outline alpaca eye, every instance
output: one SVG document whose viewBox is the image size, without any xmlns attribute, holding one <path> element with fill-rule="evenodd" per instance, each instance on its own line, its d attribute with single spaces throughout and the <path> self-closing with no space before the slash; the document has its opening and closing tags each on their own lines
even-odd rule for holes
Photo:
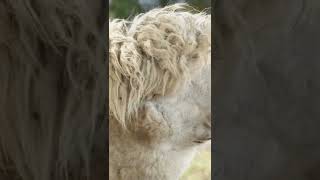
<svg viewBox="0 0 320 180">
<path fill-rule="evenodd" d="M 147 100 L 153 100 L 158 98 L 159 97 L 161 96 L 158 94 L 152 94 L 148 96 L 147 95 Z"/>
<path fill-rule="evenodd" d="M 160 94 L 153 94 L 152 99 L 156 99 L 160 97 Z"/>
</svg>

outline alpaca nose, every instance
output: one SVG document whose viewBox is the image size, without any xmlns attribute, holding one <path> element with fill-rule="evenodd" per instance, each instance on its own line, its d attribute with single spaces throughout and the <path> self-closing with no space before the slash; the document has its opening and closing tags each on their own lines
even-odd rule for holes
<svg viewBox="0 0 320 180">
<path fill-rule="evenodd" d="M 211 128 L 212 121 L 211 118 L 211 113 L 208 115 L 207 116 L 206 121 L 204 123 L 205 127 L 212 129 Z"/>
</svg>

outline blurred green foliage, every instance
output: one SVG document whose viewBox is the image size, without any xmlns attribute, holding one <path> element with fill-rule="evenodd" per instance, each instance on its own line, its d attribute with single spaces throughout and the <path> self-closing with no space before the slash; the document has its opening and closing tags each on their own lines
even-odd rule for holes
<svg viewBox="0 0 320 180">
<path fill-rule="evenodd" d="M 138 0 L 113 0 L 110 6 L 109 15 L 109 17 L 123 18 L 127 18 L 131 15 L 133 15 L 142 12 L 142 9 L 139 3 L 138 4 Z"/>
<path fill-rule="evenodd" d="M 142 4 L 140 4 L 138 0 L 112 0 L 109 11 L 109 17 L 116 18 L 125 18 L 123 19 L 129 18 L 136 15 L 136 14 L 141 13 L 149 9 L 144 9 Z M 211 0 L 186 0 L 186 2 L 194 7 L 199 10 L 203 10 L 203 9 L 211 7 Z M 175 0 L 154 0 L 149 2 L 153 2 L 152 6 L 151 4 L 151 9 L 157 7 L 163 7 L 169 4 L 173 4 L 178 2 Z"/>
</svg>

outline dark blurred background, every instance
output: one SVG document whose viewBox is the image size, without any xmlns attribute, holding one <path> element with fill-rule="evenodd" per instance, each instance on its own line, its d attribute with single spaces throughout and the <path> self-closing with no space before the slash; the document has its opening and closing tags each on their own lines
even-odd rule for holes
<svg viewBox="0 0 320 180">
<path fill-rule="evenodd" d="M 179 3 L 187 3 L 192 6 L 199 10 L 203 10 L 211 7 L 211 0 L 109 0 L 110 9 L 109 12 L 109 17 L 114 18 L 129 18 L 135 16 L 135 15 L 149 10 L 158 7 L 162 7 L 170 4 Z"/>
</svg>

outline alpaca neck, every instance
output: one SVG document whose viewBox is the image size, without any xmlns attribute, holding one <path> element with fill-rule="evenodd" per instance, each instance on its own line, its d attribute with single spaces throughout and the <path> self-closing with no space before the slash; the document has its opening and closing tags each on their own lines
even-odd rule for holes
<svg viewBox="0 0 320 180">
<path fill-rule="evenodd" d="M 124 135 L 123 133 L 113 130 L 109 135 L 110 146 L 109 147 L 109 174 L 110 179 L 117 180 L 178 180 L 180 176 L 190 163 L 195 153 L 195 148 L 187 148 L 183 149 L 175 150 L 168 144 L 166 145 L 164 144 L 151 147 L 152 146 L 144 146 L 136 143 L 138 142 L 128 135 Z"/>
</svg>

